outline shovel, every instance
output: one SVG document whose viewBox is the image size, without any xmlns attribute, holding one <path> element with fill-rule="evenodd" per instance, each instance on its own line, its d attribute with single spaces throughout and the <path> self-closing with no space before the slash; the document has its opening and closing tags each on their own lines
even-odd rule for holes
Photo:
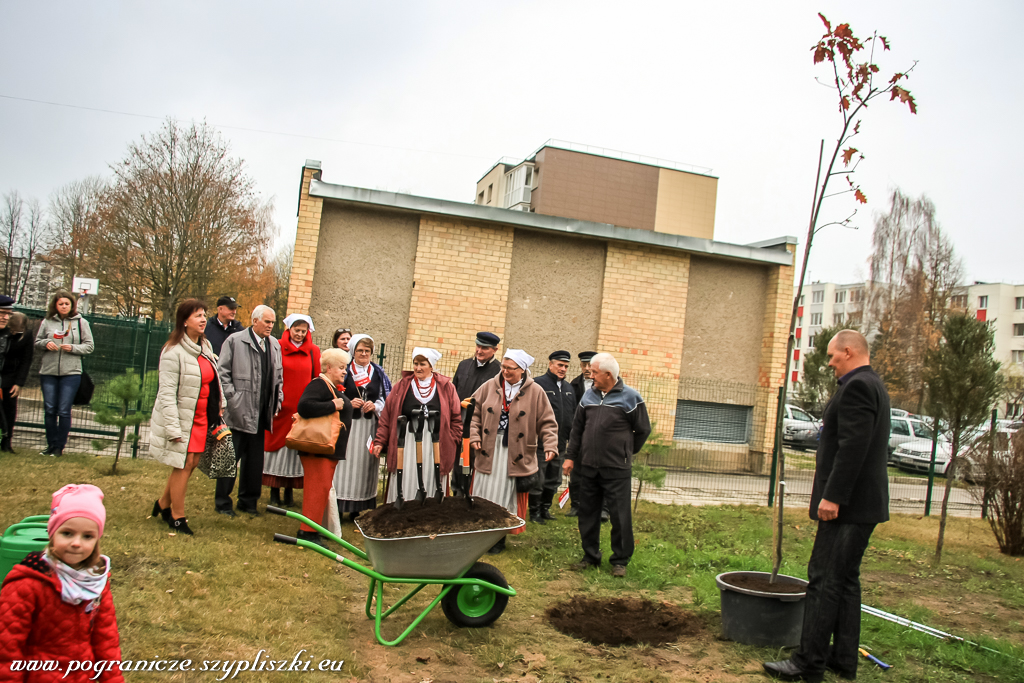
<svg viewBox="0 0 1024 683">
<path fill-rule="evenodd" d="M 402 415 L 397 418 L 398 447 L 397 454 L 397 497 L 394 503 L 394 508 L 399 511 L 404 504 L 403 483 L 404 448 L 406 437 L 408 417 Z"/>
<path fill-rule="evenodd" d="M 463 438 L 461 446 L 461 477 L 453 477 L 453 481 L 459 482 L 455 489 L 466 498 L 469 506 L 473 507 L 473 500 L 470 494 L 470 474 L 471 470 L 470 449 L 470 427 L 475 410 L 476 402 L 472 397 L 463 401 Z"/>
<path fill-rule="evenodd" d="M 440 415 L 439 411 L 430 410 L 426 416 L 429 421 L 432 444 L 434 466 L 435 484 L 435 490 L 433 497 L 437 503 L 441 503 L 444 497 L 441 483 L 440 466 L 439 437 L 438 439 L 440 420 Z"/>
<path fill-rule="evenodd" d="M 427 417 L 427 412 L 424 405 L 424 411 L 417 417 L 417 427 L 414 434 L 415 440 L 417 467 L 418 485 L 415 500 L 421 503 L 426 499 L 426 495 L 423 477 L 423 471 L 422 467 L 423 453 L 422 443 L 423 437 L 423 433 Z"/>
</svg>

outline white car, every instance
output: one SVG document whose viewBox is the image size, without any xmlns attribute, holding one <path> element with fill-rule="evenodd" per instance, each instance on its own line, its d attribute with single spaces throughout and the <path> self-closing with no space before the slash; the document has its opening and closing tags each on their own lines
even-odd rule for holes
<svg viewBox="0 0 1024 683">
<path fill-rule="evenodd" d="M 989 454 L 989 441 L 988 434 L 986 433 L 977 437 L 964 452 L 959 468 L 958 476 L 969 482 L 976 483 L 983 481 Z M 1009 461 L 1010 455 L 1010 441 L 1016 431 L 1007 429 L 1000 429 L 995 434 L 995 440 L 992 455 L 997 463 L 1005 463 Z"/>
<path fill-rule="evenodd" d="M 929 451 L 933 435 L 931 424 L 919 419 L 900 417 L 892 417 L 889 444 L 890 462 L 893 462 L 893 456 L 898 446 L 910 442 L 927 442 Z M 940 433 L 939 438 L 940 445 L 946 442 L 945 436 Z"/>
<path fill-rule="evenodd" d="M 900 469 L 911 471 L 927 473 L 931 462 L 931 452 L 932 446 L 931 441 L 915 440 L 903 443 L 896 447 L 894 452 L 889 461 Z M 940 441 L 937 445 L 935 457 L 935 474 L 944 476 L 949 468 L 951 450 L 948 443 Z"/>
</svg>

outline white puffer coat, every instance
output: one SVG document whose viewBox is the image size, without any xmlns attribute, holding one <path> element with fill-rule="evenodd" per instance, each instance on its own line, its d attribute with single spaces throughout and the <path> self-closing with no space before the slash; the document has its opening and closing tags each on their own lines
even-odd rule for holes
<svg viewBox="0 0 1024 683">
<path fill-rule="evenodd" d="M 179 344 L 163 350 L 160 357 L 158 390 L 151 420 L 150 439 L 150 454 L 153 459 L 175 468 L 182 468 L 185 463 L 187 447 L 201 388 L 201 370 L 198 359 L 200 353 L 217 369 L 217 360 L 208 341 L 204 339 L 202 348 L 185 335 Z M 222 407 L 224 406 L 223 391 L 219 391 Z M 219 377 L 215 378 L 219 387 Z M 175 443 L 174 438 L 181 438 Z"/>
</svg>

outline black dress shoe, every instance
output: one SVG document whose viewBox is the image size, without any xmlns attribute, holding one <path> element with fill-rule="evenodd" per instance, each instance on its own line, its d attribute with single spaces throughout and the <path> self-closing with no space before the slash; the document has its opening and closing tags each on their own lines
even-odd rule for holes
<svg viewBox="0 0 1024 683">
<path fill-rule="evenodd" d="M 237 517 L 236 513 L 232 509 L 228 508 L 229 509 L 217 509 L 217 513 L 223 515 L 231 517 Z"/>
<path fill-rule="evenodd" d="M 177 519 L 172 519 L 169 524 L 170 528 L 177 533 L 182 533 L 188 535 L 194 535 L 194 532 L 189 528 L 186 518 L 179 518 Z"/>
<path fill-rule="evenodd" d="M 284 494 L 282 503 L 284 507 L 289 508 L 295 507 L 295 504 L 293 494 L 293 488 L 288 487 L 284 489 Z"/>
<path fill-rule="evenodd" d="M 602 510 L 601 513 L 601 522 L 608 522 L 610 519 L 610 513 L 606 510 Z"/>
<path fill-rule="evenodd" d="M 821 683 L 824 678 L 823 672 L 815 673 L 805 672 L 795 665 L 790 659 L 780 661 L 763 663 L 763 667 L 765 671 L 774 677 L 787 681 L 805 681 L 809 683 Z"/>
<path fill-rule="evenodd" d="M 260 512 L 255 507 L 251 509 L 245 507 L 240 504 L 236 504 L 236 508 L 239 512 L 243 512 L 251 516 L 256 517 L 260 516 Z"/>
<path fill-rule="evenodd" d="M 530 514 L 530 522 L 539 524 L 543 525 L 547 524 L 545 519 L 540 513 Z"/>
<path fill-rule="evenodd" d="M 553 520 L 557 518 L 551 513 L 551 511 L 547 508 L 542 509 L 540 514 L 543 519 L 548 520 Z"/>
<path fill-rule="evenodd" d="M 504 537 L 499 541 L 487 551 L 487 554 L 494 555 L 499 554 L 506 549 L 506 538 Z"/>
<path fill-rule="evenodd" d="M 171 524 L 171 512 L 170 508 L 161 508 L 159 504 L 159 500 L 155 500 L 152 515 L 155 518 L 159 516 L 166 523 Z"/>
<path fill-rule="evenodd" d="M 305 540 L 314 543 L 326 548 L 326 544 L 318 532 L 314 531 L 308 531 L 298 530 L 296 537 L 299 540 Z"/>
<path fill-rule="evenodd" d="M 566 514 L 566 516 L 571 517 L 577 517 L 579 513 L 579 511 L 578 507 L 570 507 L 569 511 Z"/>
<path fill-rule="evenodd" d="M 54 451 L 53 447 L 48 447 L 41 451 L 40 451 L 39 455 L 49 456 L 53 455 Z"/>
</svg>

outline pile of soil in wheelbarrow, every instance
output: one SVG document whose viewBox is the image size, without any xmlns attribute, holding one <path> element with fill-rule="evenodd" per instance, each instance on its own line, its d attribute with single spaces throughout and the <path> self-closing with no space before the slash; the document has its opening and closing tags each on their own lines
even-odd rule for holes
<svg viewBox="0 0 1024 683">
<path fill-rule="evenodd" d="M 357 521 L 362 534 L 376 538 L 397 538 L 515 527 L 521 522 L 504 508 L 482 498 L 473 498 L 472 506 L 464 497 L 446 497 L 439 503 L 430 498 L 421 503 L 414 500 L 405 501 L 401 510 L 396 509 L 393 504 L 387 504 L 360 514 Z"/>
<path fill-rule="evenodd" d="M 657 645 L 676 641 L 679 637 L 697 635 L 703 628 L 703 622 L 695 615 L 685 611 L 668 602 L 657 603 L 637 598 L 594 599 L 578 596 L 548 608 L 547 617 L 550 623 L 562 633 L 596 644 L 618 645 L 643 643 Z"/>
</svg>

